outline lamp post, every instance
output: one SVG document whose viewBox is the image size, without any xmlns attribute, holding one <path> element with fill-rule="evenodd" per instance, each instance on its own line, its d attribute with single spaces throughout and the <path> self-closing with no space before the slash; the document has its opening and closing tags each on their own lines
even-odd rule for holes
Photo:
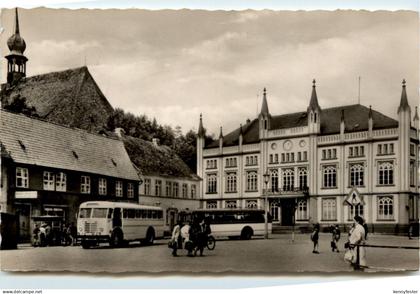
<svg viewBox="0 0 420 294">
<path fill-rule="evenodd" d="M 265 189 L 264 195 L 265 197 L 264 203 L 265 209 L 265 227 L 264 238 L 267 239 L 268 239 L 268 190 L 267 188 L 270 176 L 267 171 L 263 176 L 264 177 Z"/>
</svg>

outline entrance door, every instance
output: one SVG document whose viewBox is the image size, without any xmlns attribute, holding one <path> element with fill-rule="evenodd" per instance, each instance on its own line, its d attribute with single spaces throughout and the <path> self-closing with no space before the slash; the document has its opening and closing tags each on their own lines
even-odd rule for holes
<svg viewBox="0 0 420 294">
<path fill-rule="evenodd" d="M 30 241 L 31 237 L 30 220 L 30 205 L 20 204 L 19 204 L 16 209 L 16 214 L 18 215 L 19 221 L 19 242 L 26 242 Z"/>
<path fill-rule="evenodd" d="M 294 199 L 282 199 L 281 202 L 281 225 L 285 226 L 289 226 L 293 225 L 293 221 L 294 203 Z"/>
</svg>

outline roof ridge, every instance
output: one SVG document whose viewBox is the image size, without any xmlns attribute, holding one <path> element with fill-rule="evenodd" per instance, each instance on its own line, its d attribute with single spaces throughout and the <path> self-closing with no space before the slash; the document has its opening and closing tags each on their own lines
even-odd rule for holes
<svg viewBox="0 0 420 294">
<path fill-rule="evenodd" d="M 14 115 L 21 117 L 23 117 L 26 119 L 38 121 L 42 123 L 53 125 L 63 128 L 70 129 L 76 131 L 77 131 L 91 135 L 107 139 L 113 139 L 111 140 L 121 141 L 117 138 L 115 138 L 108 136 L 104 136 L 100 134 L 96 133 L 83 129 L 61 124 L 38 117 L 30 117 L 21 113 L 17 113 L 6 110 L 1 108 L 0 112 L 4 112 L 9 114 Z"/>
</svg>

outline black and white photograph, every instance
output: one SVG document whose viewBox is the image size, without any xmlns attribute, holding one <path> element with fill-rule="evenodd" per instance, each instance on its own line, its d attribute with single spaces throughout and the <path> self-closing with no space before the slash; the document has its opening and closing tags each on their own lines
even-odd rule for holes
<svg viewBox="0 0 420 294">
<path fill-rule="evenodd" d="M 0 152 L 1 272 L 52 272 L 185 275 L 192 274 L 330 274 L 411 273 L 419 270 L 419 215 L 420 209 L 419 134 L 419 20 L 417 11 L 318 10 L 306 11 L 269 10 L 117 9 L 14 8 L 1 9 Z"/>
</svg>

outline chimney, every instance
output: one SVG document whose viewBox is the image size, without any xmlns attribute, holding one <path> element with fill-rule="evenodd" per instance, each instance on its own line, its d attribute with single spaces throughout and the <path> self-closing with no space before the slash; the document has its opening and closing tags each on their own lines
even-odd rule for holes
<svg viewBox="0 0 420 294">
<path fill-rule="evenodd" d="M 114 133 L 120 138 L 122 138 L 125 133 L 124 129 L 119 127 L 114 129 Z"/>
<path fill-rule="evenodd" d="M 154 138 L 153 137 L 152 142 L 155 147 L 159 146 L 159 138 Z"/>
</svg>

